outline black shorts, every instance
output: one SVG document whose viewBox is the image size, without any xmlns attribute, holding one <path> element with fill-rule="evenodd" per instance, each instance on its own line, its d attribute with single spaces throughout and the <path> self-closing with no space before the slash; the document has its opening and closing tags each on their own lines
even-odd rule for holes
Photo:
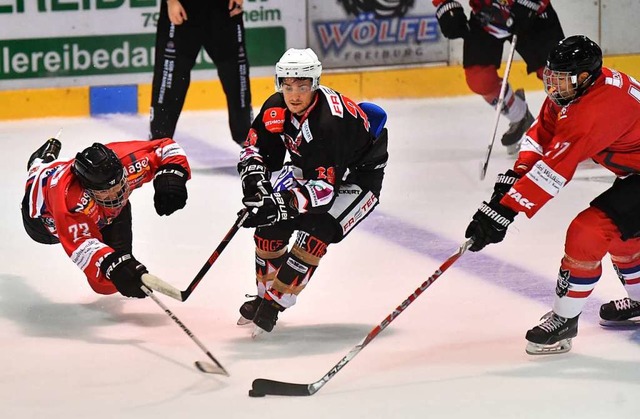
<svg viewBox="0 0 640 419">
<path fill-rule="evenodd" d="M 35 241 L 42 244 L 55 244 L 59 243 L 59 239 L 51 233 L 45 226 L 41 218 L 32 218 L 29 216 L 28 201 L 28 190 L 24 196 L 21 205 L 21 211 L 23 223 L 25 230 L 29 236 L 31 238 Z"/>
<path fill-rule="evenodd" d="M 548 55 L 551 50 L 560 40 L 564 39 L 564 34 L 556 12 L 550 3 L 544 14 L 545 18 L 537 17 L 528 29 L 519 34 L 517 42 L 516 49 L 527 65 L 527 72 L 532 73 L 545 66 Z M 478 65 L 492 65 L 499 68 L 502 60 L 504 42 L 512 37 L 500 39 L 496 38 L 485 31 L 477 19 L 473 15 L 469 21 L 470 33 L 464 40 L 463 47 L 463 68 Z"/>
<path fill-rule="evenodd" d="M 612 186 L 593 200 L 590 205 L 603 211 L 613 222 L 617 226 L 621 233 L 621 239 L 626 240 L 632 238 L 640 237 L 640 175 L 632 175 L 622 179 L 617 179 Z"/>
</svg>

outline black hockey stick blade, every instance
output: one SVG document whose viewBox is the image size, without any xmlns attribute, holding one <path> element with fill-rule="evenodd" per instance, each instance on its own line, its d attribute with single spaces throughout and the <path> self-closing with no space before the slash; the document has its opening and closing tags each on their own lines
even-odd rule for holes
<svg viewBox="0 0 640 419">
<path fill-rule="evenodd" d="M 253 381 L 252 386 L 252 390 L 249 394 L 253 397 L 261 397 L 265 395 L 299 396 L 309 396 L 315 393 L 317 391 L 309 384 L 298 384 L 258 378 Z"/>
<path fill-rule="evenodd" d="M 213 374 L 217 374 L 226 376 L 230 376 L 228 372 L 221 366 L 215 365 L 213 363 L 202 361 L 195 361 L 194 364 L 198 370 L 204 373 Z"/>
</svg>

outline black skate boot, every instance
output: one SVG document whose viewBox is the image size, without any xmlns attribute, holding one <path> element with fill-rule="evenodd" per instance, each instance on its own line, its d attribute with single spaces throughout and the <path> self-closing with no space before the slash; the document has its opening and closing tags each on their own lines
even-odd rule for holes
<svg viewBox="0 0 640 419">
<path fill-rule="evenodd" d="M 510 123 L 509 127 L 502 137 L 501 142 L 506 148 L 509 155 L 514 155 L 519 152 L 522 138 L 525 133 L 534 122 L 534 118 L 527 105 L 526 111 L 524 117 L 519 121 Z M 524 101 L 525 99 L 525 94 L 523 89 L 517 89 L 514 94 Z"/>
<path fill-rule="evenodd" d="M 631 326 L 640 325 L 640 302 L 631 299 L 627 297 L 622 299 L 614 300 L 602 305 L 600 309 L 600 324 L 607 327 Z"/>
<path fill-rule="evenodd" d="M 577 336 L 578 328 L 578 316 L 568 319 L 560 316 L 551 311 L 542 317 L 543 322 L 526 332 L 526 338 L 529 342 L 526 348 L 526 352 L 531 355 L 555 354 L 568 352 L 572 348 L 571 339 Z"/>
<path fill-rule="evenodd" d="M 254 297 L 254 299 L 243 303 L 239 310 L 241 317 L 238 319 L 237 324 L 242 326 L 248 324 L 252 322 L 255 316 L 257 310 L 263 300 L 261 297 L 253 295 L 246 295 L 247 299 L 248 298 Z"/>
<path fill-rule="evenodd" d="M 259 328 L 267 332 L 271 332 L 273 329 L 277 321 L 279 312 L 284 311 L 284 308 L 274 301 L 267 297 L 262 302 L 258 308 L 253 319 L 253 323 Z M 254 335 L 258 333 L 254 333 Z"/>
</svg>

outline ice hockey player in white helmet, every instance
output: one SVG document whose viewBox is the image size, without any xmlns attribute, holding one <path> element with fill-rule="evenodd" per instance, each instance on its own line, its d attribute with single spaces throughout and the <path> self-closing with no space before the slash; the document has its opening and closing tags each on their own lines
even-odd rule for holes
<svg viewBox="0 0 640 419">
<path fill-rule="evenodd" d="M 254 229 L 257 297 L 241 306 L 239 324 L 254 322 L 258 329 L 270 332 L 276 323 L 279 313 L 295 304 L 298 296 L 308 284 L 330 244 L 339 242 L 351 232 L 355 226 L 368 216 L 378 203 L 388 155 L 387 146 L 386 113 L 379 107 L 370 103 L 358 104 L 342 94 L 319 84 L 323 67 L 312 49 L 287 50 L 274 67 L 276 93 L 267 99 L 253 123 L 241 154 L 238 169 L 242 180 L 243 204 L 253 212 L 242 226 Z M 279 175 L 272 184 L 270 175 L 277 171 Z M 287 246 L 295 231 L 294 245 Z"/>
</svg>

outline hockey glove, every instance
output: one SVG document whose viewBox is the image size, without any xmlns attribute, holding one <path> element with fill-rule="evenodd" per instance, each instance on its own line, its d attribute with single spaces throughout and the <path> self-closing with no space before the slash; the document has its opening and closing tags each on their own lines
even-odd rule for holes
<svg viewBox="0 0 640 419">
<path fill-rule="evenodd" d="M 243 227 L 251 228 L 252 227 L 260 227 L 273 225 L 281 221 L 286 221 L 291 219 L 298 215 L 298 211 L 293 202 L 293 193 L 289 191 L 283 191 L 264 196 L 256 195 L 242 200 L 247 208 L 257 208 L 257 211 L 250 214 L 243 224 Z"/>
<path fill-rule="evenodd" d="M 498 203 L 502 198 L 520 178 L 522 176 L 510 169 L 503 174 L 499 174 L 495 183 L 493 193 L 490 202 Z"/>
<path fill-rule="evenodd" d="M 243 194 L 244 198 L 250 198 L 256 195 L 265 196 L 272 193 L 273 189 L 269 179 L 270 175 L 265 166 L 260 162 L 255 159 L 251 158 L 250 159 L 243 161 L 238 164 L 238 171 L 241 178 Z"/>
<path fill-rule="evenodd" d="M 512 20 L 509 31 L 514 34 L 518 34 L 529 29 L 534 20 L 538 14 L 538 10 L 541 6 L 537 1 L 531 0 L 514 0 L 510 10 Z"/>
<path fill-rule="evenodd" d="M 113 283 L 116 288 L 123 296 L 135 298 L 145 298 L 146 294 L 142 291 L 141 287 L 143 284 L 141 280 L 142 275 L 148 272 L 145 266 L 139 262 L 128 252 L 117 251 L 107 256 L 99 266 L 104 275 Z"/>
<path fill-rule="evenodd" d="M 168 164 L 159 167 L 154 179 L 153 183 L 155 191 L 154 198 L 154 206 L 158 215 L 169 215 L 176 211 L 185 207 L 188 196 L 186 186 L 186 182 L 188 177 L 188 173 L 181 165 L 175 164 Z"/>
<path fill-rule="evenodd" d="M 475 252 L 482 250 L 486 245 L 500 242 L 504 239 L 508 227 L 513 221 L 518 213 L 506 207 L 497 202 L 484 202 L 475 214 L 465 233 L 465 238 L 473 238 L 473 243 L 469 250 Z"/>
<path fill-rule="evenodd" d="M 442 34 L 449 39 L 464 38 L 469 32 L 468 22 L 464 10 L 459 2 L 454 0 L 436 0 L 432 3 L 437 6 L 436 15 Z"/>
</svg>

